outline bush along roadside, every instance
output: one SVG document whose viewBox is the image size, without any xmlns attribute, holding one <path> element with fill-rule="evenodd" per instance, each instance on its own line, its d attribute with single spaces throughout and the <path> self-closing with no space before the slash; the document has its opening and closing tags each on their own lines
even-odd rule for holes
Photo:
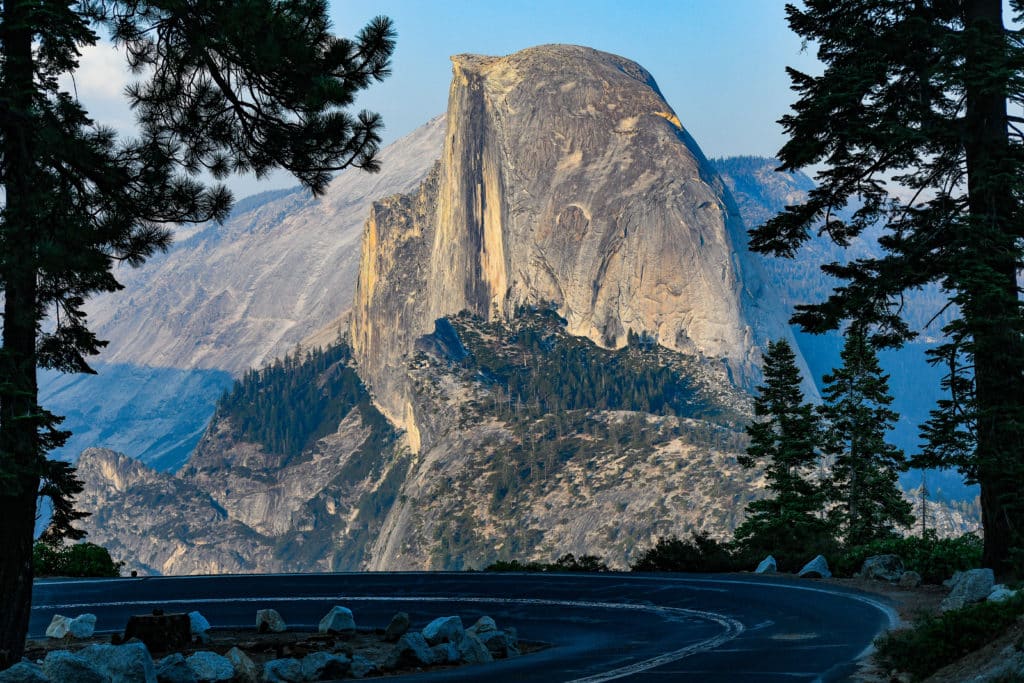
<svg viewBox="0 0 1024 683">
<path fill-rule="evenodd" d="M 973 533 L 954 538 L 938 538 L 934 531 L 929 530 L 924 535 L 880 540 L 864 545 L 845 548 L 836 557 L 833 570 L 837 576 L 851 576 L 860 569 L 865 559 L 872 556 L 891 554 L 900 556 L 906 570 L 918 572 L 925 583 L 939 584 L 957 572 L 981 566 L 982 548 L 982 539 Z"/>
<path fill-rule="evenodd" d="M 1001 602 L 983 602 L 933 616 L 924 616 L 916 620 L 912 628 L 888 632 L 876 640 L 876 660 L 885 670 L 909 673 L 916 680 L 921 680 L 999 637 L 1024 614 L 1024 596 L 1019 594 Z"/>
<path fill-rule="evenodd" d="M 495 562 L 485 567 L 483 571 L 508 572 L 609 572 L 609 567 L 600 557 L 592 555 L 583 555 L 578 558 L 570 553 L 559 558 L 553 563 L 546 563 L 534 561 L 522 562 L 515 560 Z"/>
<path fill-rule="evenodd" d="M 124 562 L 114 562 L 106 548 L 96 544 L 88 542 L 66 545 L 56 545 L 40 541 L 35 543 L 33 550 L 34 574 L 38 577 L 62 576 L 67 577 L 118 577 Z"/>
</svg>

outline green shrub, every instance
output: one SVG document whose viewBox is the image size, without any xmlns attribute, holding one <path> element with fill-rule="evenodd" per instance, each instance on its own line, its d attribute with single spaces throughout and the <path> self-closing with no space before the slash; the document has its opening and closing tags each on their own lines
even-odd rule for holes
<svg viewBox="0 0 1024 683">
<path fill-rule="evenodd" d="M 89 542 L 75 544 L 60 548 L 38 541 L 33 550 L 35 576 L 104 577 L 119 577 L 123 562 L 114 562 L 106 548 Z"/>
<path fill-rule="evenodd" d="M 523 563 L 517 560 L 505 561 L 497 561 L 485 567 L 483 571 L 522 572 L 609 572 L 609 568 L 598 556 L 590 555 L 584 555 L 577 558 L 571 553 L 562 556 L 553 563 L 545 563 L 534 561 Z"/>
<path fill-rule="evenodd" d="M 927 531 L 924 537 L 891 538 L 847 549 L 837 556 L 833 564 L 833 572 L 840 576 L 849 576 L 858 571 L 867 557 L 883 554 L 896 554 L 901 558 L 906 569 L 918 572 L 925 583 L 939 583 L 949 578 L 957 571 L 980 567 L 982 552 L 982 539 L 973 534 L 966 534 L 957 538 L 938 538 L 934 531 Z"/>
<path fill-rule="evenodd" d="M 691 539 L 685 541 L 674 536 L 667 538 L 660 538 L 655 546 L 641 553 L 630 567 L 634 571 L 708 572 L 735 571 L 748 565 L 748 558 L 734 553 L 725 545 L 713 539 L 706 533 L 693 533 Z"/>
<path fill-rule="evenodd" d="M 35 542 L 33 549 L 33 554 L 34 574 L 37 576 L 51 576 L 59 574 L 59 569 L 61 557 L 60 550 L 47 543 L 39 542 Z"/>
<path fill-rule="evenodd" d="M 876 658 L 884 669 L 910 673 L 916 680 L 920 680 L 990 642 L 1004 633 L 1024 612 L 1024 597 L 1016 596 L 1004 602 L 984 602 L 935 616 L 925 617 L 916 622 L 913 628 L 890 632 L 880 637 L 876 642 L 877 651 Z"/>
</svg>

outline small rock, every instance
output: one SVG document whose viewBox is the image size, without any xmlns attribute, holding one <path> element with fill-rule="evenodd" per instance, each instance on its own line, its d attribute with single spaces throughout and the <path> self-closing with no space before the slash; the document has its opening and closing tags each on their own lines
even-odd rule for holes
<svg viewBox="0 0 1024 683">
<path fill-rule="evenodd" d="M 71 619 L 59 614 L 55 614 L 52 618 L 46 630 L 45 635 L 50 638 L 54 638 L 58 639 L 66 636 L 70 629 L 70 625 Z"/>
<path fill-rule="evenodd" d="M 195 673 L 188 665 L 183 655 L 179 653 L 174 653 L 155 662 L 156 670 L 156 674 L 158 683 L 198 683 Z"/>
<path fill-rule="evenodd" d="M 818 555 L 804 566 L 797 575 L 802 578 L 828 578 L 832 576 L 826 560 L 823 555 Z"/>
<path fill-rule="evenodd" d="M 963 572 L 954 585 L 950 593 L 940 604 L 940 611 L 944 612 L 961 608 L 968 604 L 979 602 L 986 599 L 991 592 L 994 584 L 994 573 L 992 569 L 985 568 L 981 569 L 974 569 Z"/>
<path fill-rule="evenodd" d="M 191 632 L 191 635 L 198 636 L 204 636 L 210 629 L 210 624 L 203 615 L 198 612 L 188 612 L 188 627 Z"/>
<path fill-rule="evenodd" d="M 1012 598 L 1016 595 L 1016 591 L 1010 590 L 1005 585 L 997 584 L 992 589 L 986 599 L 989 602 L 1003 602 Z"/>
<path fill-rule="evenodd" d="M 93 614 L 88 613 L 77 616 L 68 623 L 68 634 L 75 638 L 89 638 L 94 634 L 97 617 Z"/>
<path fill-rule="evenodd" d="M 899 583 L 900 586 L 906 588 L 915 588 L 921 585 L 922 581 L 922 578 L 920 574 L 914 571 L 906 571 L 900 576 Z"/>
<path fill-rule="evenodd" d="M 264 666 L 263 679 L 266 683 L 304 683 L 302 664 L 298 659 L 290 658 L 278 659 L 267 661 Z"/>
<path fill-rule="evenodd" d="M 403 664 L 424 664 L 428 665 L 433 663 L 433 653 L 421 632 L 410 632 L 401 636 L 394 649 L 391 664 L 393 668 Z"/>
<path fill-rule="evenodd" d="M 452 642 L 457 643 L 461 641 L 465 630 L 460 616 L 450 616 L 448 617 L 440 617 L 430 622 L 422 631 L 423 636 L 428 644 L 433 645 L 443 642 Z"/>
<path fill-rule="evenodd" d="M 369 675 L 377 672 L 378 668 L 372 661 L 359 655 L 355 655 L 352 659 L 350 675 L 354 678 L 363 678 Z"/>
<path fill-rule="evenodd" d="M 86 659 L 74 653 L 64 650 L 48 652 L 42 664 L 42 671 L 52 681 L 73 681 L 77 683 L 105 683 L 106 677 Z"/>
<path fill-rule="evenodd" d="M 775 558 L 771 555 L 769 555 L 759 563 L 754 572 L 760 574 L 769 573 L 777 573 L 777 564 Z"/>
<path fill-rule="evenodd" d="M 334 680 L 347 676 L 351 668 L 351 661 L 345 654 L 326 652 L 313 652 L 302 659 L 302 673 L 306 680 L 311 681 Z"/>
<path fill-rule="evenodd" d="M 0 672 L 0 683 L 51 683 L 40 666 L 30 662 L 22 661 L 15 664 L 7 669 Z"/>
<path fill-rule="evenodd" d="M 902 560 L 896 554 L 883 554 L 869 557 L 865 559 L 860 572 L 863 578 L 868 579 L 891 581 L 895 581 L 899 580 L 904 572 L 904 566 Z"/>
<path fill-rule="evenodd" d="M 410 629 L 410 619 L 408 614 L 404 612 L 399 612 L 393 616 L 386 629 L 384 639 L 388 642 L 395 642 Z"/>
<path fill-rule="evenodd" d="M 258 683 L 260 679 L 260 671 L 258 666 L 241 650 L 237 647 L 233 647 L 225 655 L 232 664 L 235 674 L 235 680 L 239 683 Z"/>
<path fill-rule="evenodd" d="M 258 631 L 262 633 L 269 632 L 278 633 L 286 631 L 287 626 L 280 614 L 275 609 L 262 609 L 257 612 L 256 619 L 256 627 Z"/>
<path fill-rule="evenodd" d="M 93 644 L 79 651 L 79 655 L 87 660 L 104 675 L 109 683 L 157 683 L 155 664 L 145 644 L 137 640 L 120 645 L 102 644 Z"/>
<path fill-rule="evenodd" d="M 232 662 L 227 658 L 214 652 L 204 651 L 199 651 L 188 657 L 186 661 L 198 680 L 212 683 L 232 680 L 235 674 Z"/>
<path fill-rule="evenodd" d="M 496 622 L 489 616 L 481 616 L 468 630 L 478 635 L 497 630 Z"/>
<path fill-rule="evenodd" d="M 469 663 L 485 663 L 493 661 L 493 657 L 488 649 L 474 633 L 465 633 L 463 638 L 458 646 L 462 661 Z"/>
<path fill-rule="evenodd" d="M 489 631 L 477 636 L 494 658 L 505 658 L 519 655 L 516 641 L 503 631 Z"/>
<path fill-rule="evenodd" d="M 355 631 L 356 629 L 353 613 L 347 608 L 339 606 L 334 606 L 327 615 L 324 616 L 319 623 L 319 632 L 324 634 L 329 633 L 350 633 Z"/>
<path fill-rule="evenodd" d="M 448 642 L 437 644 L 430 648 L 435 663 L 456 663 L 460 661 L 461 655 L 457 646 L 454 643 Z"/>
</svg>

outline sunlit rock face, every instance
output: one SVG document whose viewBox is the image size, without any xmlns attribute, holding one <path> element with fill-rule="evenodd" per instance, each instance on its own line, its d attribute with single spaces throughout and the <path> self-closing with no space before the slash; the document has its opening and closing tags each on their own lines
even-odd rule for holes
<svg viewBox="0 0 1024 683">
<path fill-rule="evenodd" d="M 723 360 L 737 383 L 750 388 L 759 378 L 760 351 L 769 339 L 790 337 L 783 313 L 747 247 L 743 224 L 727 191 L 661 94 L 651 74 L 632 61 L 583 47 L 549 44 L 501 58 L 455 55 L 443 156 L 416 192 L 376 202 L 367 221 L 351 322 L 352 344 L 362 372 L 384 412 L 409 432 L 413 447 L 421 440 L 400 363 L 418 337 L 431 331 L 436 318 L 466 309 L 484 317 L 509 317 L 521 305 L 553 300 L 569 323 L 569 331 L 609 348 L 624 346 L 629 330 L 653 335 L 666 348 Z"/>
</svg>

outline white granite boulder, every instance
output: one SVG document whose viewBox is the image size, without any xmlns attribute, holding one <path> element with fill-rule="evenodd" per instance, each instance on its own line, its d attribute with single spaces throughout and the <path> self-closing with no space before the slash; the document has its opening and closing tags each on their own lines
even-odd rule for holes
<svg viewBox="0 0 1024 683">
<path fill-rule="evenodd" d="M 78 616 L 71 620 L 68 626 L 68 634 L 73 637 L 82 639 L 91 637 L 94 633 L 97 620 L 96 614 L 86 613 Z"/>
<path fill-rule="evenodd" d="M 777 572 L 777 564 L 775 558 L 771 555 L 767 555 L 757 566 L 755 570 L 757 574 L 773 573 Z"/>
<path fill-rule="evenodd" d="M 485 663 L 493 661 L 493 657 L 490 651 L 474 633 L 465 633 L 458 646 L 462 661 L 469 663 Z"/>
<path fill-rule="evenodd" d="M 203 642 L 209 642 L 209 635 L 208 633 L 211 628 L 209 621 L 198 611 L 193 611 L 188 614 L 190 625 L 190 631 L 192 635 L 197 637 Z"/>
<path fill-rule="evenodd" d="M 318 629 L 320 633 L 324 634 L 329 633 L 350 633 L 356 631 L 356 626 L 353 614 L 350 609 L 340 606 L 335 606 L 320 620 Z"/>
<path fill-rule="evenodd" d="M 429 645 L 421 632 L 410 632 L 401 636 L 396 645 L 392 655 L 391 666 L 398 666 L 406 663 L 427 665 L 434 663 L 434 657 Z"/>
<path fill-rule="evenodd" d="M 991 591 L 986 599 L 989 602 L 1003 602 L 1012 598 L 1016 595 L 1016 591 L 1012 590 L 1002 584 L 998 584 L 993 586 Z"/>
<path fill-rule="evenodd" d="M 146 646 L 141 642 L 136 641 L 120 645 L 104 644 L 91 645 L 79 651 L 79 655 L 87 660 L 105 676 L 108 683 L 157 683 L 155 664 Z"/>
<path fill-rule="evenodd" d="M 260 679 L 260 669 L 245 652 L 236 647 L 232 647 L 225 655 L 232 664 L 235 674 L 235 680 L 239 683 L 259 683 Z"/>
<path fill-rule="evenodd" d="M 350 674 L 353 678 L 360 679 L 377 672 L 378 668 L 374 662 L 360 655 L 356 655 L 352 658 Z"/>
<path fill-rule="evenodd" d="M 422 635 L 428 644 L 433 645 L 444 642 L 449 642 L 458 643 L 462 640 L 465 630 L 460 616 L 448 616 L 435 619 L 422 629 Z"/>
<path fill-rule="evenodd" d="M 88 660 L 74 653 L 64 650 L 48 652 L 42 664 L 42 670 L 51 681 L 73 681 L 77 683 L 105 683 L 108 678 Z"/>
<path fill-rule="evenodd" d="M 257 612 L 256 619 L 256 628 L 261 633 L 266 632 L 279 633 L 287 630 L 287 625 L 279 613 L 273 609 L 262 609 Z"/>
<path fill-rule="evenodd" d="M 346 677 L 351 669 L 351 660 L 344 653 L 320 652 L 315 652 L 305 656 L 301 661 L 304 680 L 313 681 L 334 680 Z"/>
<path fill-rule="evenodd" d="M 157 679 L 159 683 L 199 683 L 193 670 L 188 665 L 184 656 L 180 653 L 174 653 L 163 658 L 155 662 Z"/>
<path fill-rule="evenodd" d="M 959 576 L 954 575 L 955 582 L 950 593 L 940 604 L 940 611 L 944 612 L 963 608 L 965 605 L 985 600 L 992 591 L 994 583 L 994 573 L 992 569 L 983 568 L 970 570 L 963 572 L 958 572 Z"/>
<path fill-rule="evenodd" d="M 884 554 L 873 556 L 866 558 L 861 567 L 860 574 L 863 578 L 868 579 L 890 581 L 898 581 L 904 572 L 904 566 L 900 557 L 894 554 Z"/>
<path fill-rule="evenodd" d="M 489 616 L 481 616 L 473 625 L 466 630 L 474 633 L 478 635 L 497 630 L 496 622 Z"/>
<path fill-rule="evenodd" d="M 188 657 L 186 661 L 198 680 L 213 683 L 231 681 L 235 675 L 233 664 L 228 658 L 210 651 L 199 651 Z"/>
<path fill-rule="evenodd" d="M 456 644 L 449 642 L 445 642 L 432 646 L 430 649 L 435 663 L 456 663 L 460 661 L 461 655 Z"/>
<path fill-rule="evenodd" d="M 829 570 L 827 562 L 823 555 L 818 555 L 804 566 L 797 575 L 801 578 L 828 578 L 832 576 Z"/>
<path fill-rule="evenodd" d="M 300 660 L 293 658 L 287 658 L 267 661 L 264 666 L 263 679 L 266 683 L 304 683 L 305 679 L 303 673 L 302 664 Z"/>
<path fill-rule="evenodd" d="M 900 576 L 899 583 L 900 587 L 907 588 L 915 588 L 921 585 L 922 581 L 922 577 L 918 572 L 912 571 L 906 571 Z"/>
<path fill-rule="evenodd" d="M 46 676 L 42 668 L 33 662 L 22 661 L 15 664 L 7 669 L 0 671 L 0 683 L 51 683 L 50 679 Z"/>
<path fill-rule="evenodd" d="M 399 638 L 409 630 L 411 622 L 409 616 L 406 612 L 398 612 L 393 617 L 385 629 L 384 639 L 388 642 L 397 642 Z"/>
<path fill-rule="evenodd" d="M 54 638 L 58 639 L 66 636 L 70 629 L 71 618 L 56 613 L 52 618 L 46 630 L 45 635 L 50 638 Z"/>
</svg>

